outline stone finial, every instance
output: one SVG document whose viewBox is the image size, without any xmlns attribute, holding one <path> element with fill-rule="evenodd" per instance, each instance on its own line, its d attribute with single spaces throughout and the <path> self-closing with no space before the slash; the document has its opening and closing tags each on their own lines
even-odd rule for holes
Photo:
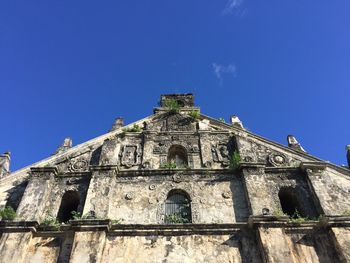
<svg viewBox="0 0 350 263">
<path fill-rule="evenodd" d="M 234 115 L 232 115 L 230 119 L 231 119 L 231 123 L 233 127 L 234 126 L 241 128 L 244 128 L 242 123 L 240 119 L 239 120 L 238 116 Z"/>
<path fill-rule="evenodd" d="M 67 150 L 72 147 L 72 139 L 68 137 L 64 139 L 63 143 L 59 146 L 54 154 L 62 153 L 63 152 Z"/>
<path fill-rule="evenodd" d="M 6 152 L 0 155 L 0 178 L 2 178 L 6 176 L 10 173 L 10 165 L 11 157 L 10 159 L 11 154 L 10 152 Z"/>
<path fill-rule="evenodd" d="M 350 167 L 350 145 L 346 145 L 347 155 L 347 159 L 349 169 Z"/>
<path fill-rule="evenodd" d="M 116 118 L 113 124 L 111 129 L 109 130 L 112 131 L 116 130 L 124 126 L 124 119 L 121 117 L 117 117 L 119 118 Z"/>
<path fill-rule="evenodd" d="M 299 151 L 306 152 L 301 145 L 293 135 L 288 135 L 287 138 L 288 143 L 288 147 L 289 147 L 295 150 Z"/>
</svg>

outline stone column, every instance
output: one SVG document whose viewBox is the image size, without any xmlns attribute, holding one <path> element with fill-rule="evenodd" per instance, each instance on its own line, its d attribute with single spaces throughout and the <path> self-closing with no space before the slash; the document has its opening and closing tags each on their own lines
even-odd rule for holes
<svg viewBox="0 0 350 263">
<path fill-rule="evenodd" d="M 45 167 L 37 168 L 33 167 L 31 170 L 31 177 L 24 193 L 21 201 L 17 210 L 18 217 L 22 220 L 31 221 L 40 221 L 41 218 L 44 212 L 45 206 L 50 196 L 54 180 L 55 175 L 57 175 L 57 169 L 54 167 Z"/>
<path fill-rule="evenodd" d="M 83 212 L 83 214 L 87 214 L 90 211 L 94 211 L 97 218 L 108 218 L 109 214 L 109 210 L 112 191 L 116 182 L 117 166 L 91 166 L 90 169 L 92 173 L 88 191 Z"/>
<path fill-rule="evenodd" d="M 245 192 L 250 212 L 250 214 L 255 216 L 257 215 L 261 215 L 263 208 L 267 208 L 271 211 L 275 206 L 273 200 L 270 195 L 270 191 L 267 185 L 265 175 L 265 164 L 261 163 L 241 163 L 240 167 L 242 171 L 243 177 L 243 183 L 245 188 Z"/>
</svg>

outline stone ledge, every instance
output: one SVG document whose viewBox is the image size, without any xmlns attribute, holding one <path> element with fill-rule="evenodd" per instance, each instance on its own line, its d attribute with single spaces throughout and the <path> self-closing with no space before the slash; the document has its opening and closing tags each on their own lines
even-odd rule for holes
<svg viewBox="0 0 350 263">
<path fill-rule="evenodd" d="M 119 171 L 117 177 L 126 177 L 147 176 L 153 176 L 168 175 L 172 175 L 177 173 L 181 173 L 183 175 L 197 175 L 206 176 L 205 172 L 206 173 L 211 175 L 216 174 L 235 174 L 229 169 L 211 169 L 204 168 L 200 169 L 155 169 L 133 170 L 123 170 Z"/>
<path fill-rule="evenodd" d="M 37 221 L 8 221 L 4 220 L 6 221 L 0 221 L 0 233 L 7 232 L 36 232 L 36 230 L 38 226 L 39 225 Z"/>
<path fill-rule="evenodd" d="M 69 221 L 70 225 L 65 225 L 61 226 L 63 231 L 66 227 L 69 229 L 76 231 L 109 231 L 110 227 L 110 220 L 108 219 L 85 219 L 83 220 L 71 220 Z"/>
<path fill-rule="evenodd" d="M 212 224 L 112 224 L 111 220 L 107 219 L 95 219 L 73 220 L 69 221 L 69 224 L 62 225 L 58 228 L 50 226 L 39 225 L 37 221 L 0 221 L 0 233 L 7 232 L 32 232 L 41 235 L 61 235 L 66 232 L 70 231 L 74 232 L 85 231 L 104 231 L 114 235 L 134 236 L 155 235 L 188 235 L 192 234 L 215 235 L 230 234 L 246 228 L 252 229 L 257 227 L 272 228 L 279 228 L 299 230 L 316 228 L 337 227 L 350 227 L 350 217 L 346 216 L 325 216 L 320 220 L 313 220 L 302 222 L 292 222 L 286 217 L 264 216 L 251 216 L 248 221 L 243 223 Z"/>
</svg>

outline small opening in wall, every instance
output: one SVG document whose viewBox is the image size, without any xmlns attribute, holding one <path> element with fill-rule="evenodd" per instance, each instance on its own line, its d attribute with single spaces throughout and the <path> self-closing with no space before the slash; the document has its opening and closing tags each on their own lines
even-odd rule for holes
<svg viewBox="0 0 350 263">
<path fill-rule="evenodd" d="M 23 196 L 26 188 L 28 184 L 28 181 L 25 181 L 23 182 L 11 189 L 9 191 L 8 199 L 7 199 L 5 207 L 12 207 L 15 211 L 17 210 Z"/>
<path fill-rule="evenodd" d="M 291 217 L 306 217 L 295 192 L 295 189 L 291 188 L 281 188 L 278 194 L 283 213 L 288 215 Z"/>
<path fill-rule="evenodd" d="M 188 194 L 185 192 L 181 190 L 173 190 L 169 192 L 165 205 L 165 223 L 169 224 L 182 223 L 191 223 L 192 219 L 191 212 L 191 201 Z"/>
<path fill-rule="evenodd" d="M 68 191 L 63 195 L 57 217 L 59 222 L 66 222 L 73 218 L 72 212 L 74 211 L 77 212 L 80 201 L 79 193 L 76 191 Z"/>
<path fill-rule="evenodd" d="M 178 145 L 175 145 L 171 146 L 168 152 L 168 163 L 175 163 L 176 165 L 176 167 L 184 167 L 188 166 L 188 160 L 187 153 L 186 149 L 182 146 Z"/>
</svg>

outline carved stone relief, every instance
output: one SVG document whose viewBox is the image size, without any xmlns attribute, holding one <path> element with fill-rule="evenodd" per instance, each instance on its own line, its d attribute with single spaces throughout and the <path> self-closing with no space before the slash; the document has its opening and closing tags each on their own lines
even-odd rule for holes
<svg viewBox="0 0 350 263">
<path fill-rule="evenodd" d="M 268 156 L 268 160 L 270 164 L 276 167 L 284 166 L 289 163 L 288 162 L 287 158 L 284 154 L 280 153 L 272 153 Z"/>
<path fill-rule="evenodd" d="M 141 150 L 139 145 L 124 145 L 120 154 L 120 161 L 121 165 L 126 166 L 124 167 L 130 168 L 133 166 L 139 165 L 141 162 Z"/>
<path fill-rule="evenodd" d="M 88 160 L 85 160 L 87 159 L 81 157 L 81 158 L 74 159 L 70 162 L 69 169 L 72 172 L 83 172 L 88 170 Z"/>
<path fill-rule="evenodd" d="M 256 143 L 257 142 L 250 140 L 241 142 L 240 152 L 242 159 L 246 162 L 261 162 L 266 163 L 266 162 L 272 166 L 277 167 L 291 166 L 296 167 L 300 164 L 301 161 L 290 157 L 280 152 L 273 150 L 269 148 L 264 145 Z"/>
<path fill-rule="evenodd" d="M 212 149 L 211 147 L 213 161 L 216 162 L 220 163 L 224 166 L 228 166 L 230 161 L 229 152 L 227 146 L 223 144 L 215 144 L 217 145 L 212 145 Z"/>
</svg>

